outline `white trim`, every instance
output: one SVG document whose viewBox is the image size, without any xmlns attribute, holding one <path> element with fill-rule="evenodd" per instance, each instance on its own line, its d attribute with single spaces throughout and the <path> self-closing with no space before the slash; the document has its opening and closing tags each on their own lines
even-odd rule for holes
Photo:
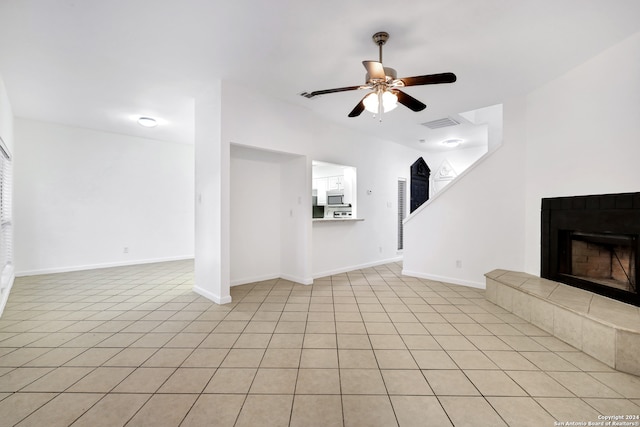
<svg viewBox="0 0 640 427">
<path fill-rule="evenodd" d="M 249 278 L 232 280 L 231 286 L 235 286 L 269 280 L 280 279 L 288 280 L 299 284 L 308 285 L 312 285 L 315 278 L 320 278 L 366 268 L 368 268 L 395 262 L 402 261 L 403 257 L 401 255 L 396 257 L 377 261 L 363 264 L 344 267 L 337 269 L 314 273 L 312 277 L 308 278 L 294 276 L 285 274 L 277 275 L 271 275 L 257 276 Z"/>
<path fill-rule="evenodd" d="M 8 300 L 10 292 L 12 288 L 15 278 L 15 274 L 10 274 L 8 282 L 6 286 L 0 289 L 0 318 L 2 314 Z"/>
<path fill-rule="evenodd" d="M 285 274 L 281 276 L 282 279 L 294 282 L 300 284 L 305 285 L 309 285 L 313 284 L 313 277 L 307 278 L 298 277 L 294 276 Z"/>
<path fill-rule="evenodd" d="M 475 288 L 481 289 L 485 289 L 486 285 L 481 282 L 477 282 L 449 277 L 427 274 L 420 272 L 411 271 L 402 269 L 402 274 L 406 276 L 419 278 L 437 281 L 447 283 L 465 286 Z"/>
<path fill-rule="evenodd" d="M 286 280 L 300 284 L 305 285 L 309 285 L 313 283 L 313 278 L 303 278 L 290 275 L 285 274 L 281 275 L 267 275 L 252 277 L 250 278 L 238 279 L 231 281 L 231 286 L 233 287 L 242 285 L 270 280 L 274 280 L 281 279 Z"/>
<path fill-rule="evenodd" d="M 255 277 L 244 278 L 231 280 L 230 285 L 232 287 L 246 284 L 265 281 L 270 280 L 275 280 L 280 278 L 280 276 L 276 274 L 270 274 L 272 275 L 253 276 Z"/>
<path fill-rule="evenodd" d="M 131 266 L 132 265 L 157 263 L 190 259 L 194 259 L 194 255 L 185 255 L 181 256 L 159 258 L 112 262 L 96 264 L 52 268 L 33 270 L 29 270 L 16 272 L 16 277 L 28 276 L 44 274 L 61 273 L 97 269 L 115 267 Z"/>
<path fill-rule="evenodd" d="M 315 273 L 313 274 L 313 278 L 318 278 L 325 277 L 333 275 L 340 274 L 356 270 L 368 268 L 394 262 L 402 261 L 403 256 L 396 257 L 378 261 L 357 265 L 349 266 L 333 270 Z"/>
<path fill-rule="evenodd" d="M 195 286 L 192 289 L 193 291 L 217 304 L 225 304 L 233 302 L 231 296 L 221 297 L 218 295 L 216 295 L 205 289 Z"/>
</svg>

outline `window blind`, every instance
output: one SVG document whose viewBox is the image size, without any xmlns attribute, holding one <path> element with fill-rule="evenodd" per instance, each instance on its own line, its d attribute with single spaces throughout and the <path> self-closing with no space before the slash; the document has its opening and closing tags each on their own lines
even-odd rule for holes
<svg viewBox="0 0 640 427">
<path fill-rule="evenodd" d="M 398 227 L 397 232 L 398 250 L 403 250 L 403 221 L 406 217 L 406 179 L 400 178 L 398 181 Z"/>
<path fill-rule="evenodd" d="M 12 171 L 12 160 L 10 152 L 2 139 L 0 137 L 0 271 L 1 275 L 0 288 L 4 288 L 8 285 L 7 274 L 13 263 L 13 245 L 12 208 L 12 180 L 13 176 Z"/>
</svg>

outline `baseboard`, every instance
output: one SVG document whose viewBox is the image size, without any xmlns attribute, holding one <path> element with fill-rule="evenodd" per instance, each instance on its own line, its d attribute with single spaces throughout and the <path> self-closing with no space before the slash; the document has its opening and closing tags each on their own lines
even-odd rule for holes
<svg viewBox="0 0 640 427">
<path fill-rule="evenodd" d="M 15 276 L 14 274 L 11 274 L 10 278 L 9 276 L 8 282 L 6 286 L 0 290 L 0 317 L 1 317 L 8 300 L 10 293 L 11 290 L 14 282 Z"/>
<path fill-rule="evenodd" d="M 271 280 L 280 278 L 304 285 L 309 285 L 313 283 L 313 279 L 339 274 L 355 270 L 373 267 L 403 260 L 402 256 L 396 257 L 363 264 L 348 266 L 337 269 L 316 273 L 315 273 L 309 278 L 295 276 L 286 274 L 257 276 L 243 279 L 238 279 L 231 281 L 231 286 L 237 286 L 245 284 L 258 282 L 267 280 Z"/>
<path fill-rule="evenodd" d="M 256 276 L 246 278 L 238 279 L 231 280 L 230 285 L 232 287 L 246 284 L 271 280 L 279 279 L 281 277 L 275 273 L 270 275 L 266 275 Z"/>
<path fill-rule="evenodd" d="M 257 276 L 248 278 L 232 280 L 231 285 L 232 287 L 246 284 L 272 280 L 282 279 L 305 285 L 309 285 L 313 283 L 313 278 L 304 278 L 291 275 L 284 274 L 280 275 L 274 274 L 276 275 L 269 275 Z"/>
<path fill-rule="evenodd" d="M 282 279 L 304 285 L 311 285 L 313 282 L 313 278 L 304 278 L 291 275 L 284 274 L 280 276 Z"/>
<path fill-rule="evenodd" d="M 477 282 L 454 278 L 452 277 L 447 277 L 406 270 L 402 270 L 402 274 L 406 276 L 419 278 L 437 281 L 447 283 L 465 286 L 475 288 L 481 289 L 485 289 L 485 284 L 481 282 Z"/>
<path fill-rule="evenodd" d="M 315 273 L 313 274 L 313 278 L 319 278 L 349 272 L 355 270 L 363 269 L 373 267 L 390 263 L 395 262 L 402 261 L 403 257 L 399 256 L 400 257 L 396 257 L 363 264 L 343 267 L 342 268 Z"/>
<path fill-rule="evenodd" d="M 192 290 L 202 296 L 212 301 L 217 304 L 225 304 L 233 302 L 231 296 L 222 297 L 211 292 L 205 289 L 195 286 L 192 289 Z"/>
<path fill-rule="evenodd" d="M 15 276 L 19 277 L 46 274 L 61 273 L 106 268 L 117 267 L 121 267 L 134 265 L 156 263 L 194 259 L 194 255 L 185 255 L 181 256 L 147 259 L 142 259 L 127 261 L 121 261 L 104 263 L 62 267 L 28 270 L 16 272 Z"/>
</svg>

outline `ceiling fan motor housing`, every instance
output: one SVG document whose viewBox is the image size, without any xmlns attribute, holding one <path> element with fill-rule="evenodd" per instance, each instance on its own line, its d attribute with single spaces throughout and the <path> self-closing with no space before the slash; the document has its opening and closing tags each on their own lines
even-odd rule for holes
<svg viewBox="0 0 640 427">
<path fill-rule="evenodd" d="M 383 67 L 386 78 L 386 83 L 390 83 L 397 79 L 397 74 L 396 70 L 390 67 Z M 365 81 L 368 82 L 371 80 L 369 73 L 366 73 Z"/>
</svg>

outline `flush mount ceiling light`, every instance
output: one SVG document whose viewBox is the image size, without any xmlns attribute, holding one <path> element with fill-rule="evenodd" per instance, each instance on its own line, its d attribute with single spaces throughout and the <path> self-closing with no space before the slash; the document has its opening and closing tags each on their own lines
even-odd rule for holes
<svg viewBox="0 0 640 427">
<path fill-rule="evenodd" d="M 464 141 L 461 139 L 449 139 L 442 141 L 441 144 L 447 147 L 453 148 L 458 146 Z"/>
<path fill-rule="evenodd" d="M 144 127 L 151 128 L 156 127 L 158 124 L 157 120 L 153 118 L 147 117 L 140 117 L 136 120 L 138 124 Z"/>
</svg>

